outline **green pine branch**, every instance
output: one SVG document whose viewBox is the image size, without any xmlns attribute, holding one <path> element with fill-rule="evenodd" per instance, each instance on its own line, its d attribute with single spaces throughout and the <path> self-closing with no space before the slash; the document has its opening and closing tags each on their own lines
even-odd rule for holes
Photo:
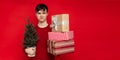
<svg viewBox="0 0 120 60">
<path fill-rule="evenodd" d="M 36 31 L 35 28 L 32 23 L 31 24 L 28 18 L 27 22 L 28 22 L 25 27 L 24 40 L 24 45 L 25 49 L 27 47 L 32 47 L 36 46 L 36 44 L 38 40 L 38 36 Z"/>
</svg>

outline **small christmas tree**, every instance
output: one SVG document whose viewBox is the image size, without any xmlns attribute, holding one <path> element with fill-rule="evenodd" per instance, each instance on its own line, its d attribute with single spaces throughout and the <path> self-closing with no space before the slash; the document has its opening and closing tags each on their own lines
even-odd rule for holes
<svg viewBox="0 0 120 60">
<path fill-rule="evenodd" d="M 24 41 L 24 46 L 25 48 L 30 47 L 35 47 L 38 40 L 38 36 L 36 31 L 35 28 L 32 23 L 30 23 L 29 19 L 27 19 L 27 23 L 25 28 Z"/>
</svg>

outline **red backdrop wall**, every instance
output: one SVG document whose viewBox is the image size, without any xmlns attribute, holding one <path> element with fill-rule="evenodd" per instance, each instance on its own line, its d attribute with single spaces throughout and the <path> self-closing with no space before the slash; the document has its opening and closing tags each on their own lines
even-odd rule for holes
<svg viewBox="0 0 120 60">
<path fill-rule="evenodd" d="M 24 52 L 22 44 L 23 42 L 25 23 L 26 25 L 26 17 L 29 16 L 32 22 L 35 24 L 37 23 L 34 12 L 34 7 L 39 3 L 44 3 L 48 5 L 49 9 L 49 17 L 48 15 L 49 22 L 50 24 L 51 15 L 63 13 L 69 13 L 70 15 L 70 30 L 73 30 L 75 34 L 74 33 L 75 47 L 75 52 L 73 53 L 66 54 L 59 56 L 56 57 L 56 60 L 120 60 L 120 18 L 120 1 L 114 0 L 96 0 L 98 1 L 93 0 L 89 1 L 85 0 L 56 0 L 52 1 L 48 0 L 7 0 L 9 1 L 5 0 L 4 1 L 0 1 L 0 42 L 0 60 L 27 60 L 31 59 L 27 57 Z"/>
</svg>

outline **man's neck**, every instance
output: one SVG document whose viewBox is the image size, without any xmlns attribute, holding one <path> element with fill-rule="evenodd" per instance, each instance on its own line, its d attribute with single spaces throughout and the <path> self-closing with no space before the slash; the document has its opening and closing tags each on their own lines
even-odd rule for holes
<svg viewBox="0 0 120 60">
<path fill-rule="evenodd" d="M 43 21 L 45 22 L 38 22 L 38 27 L 40 28 L 44 28 L 48 26 L 48 25 L 47 21 Z"/>
</svg>

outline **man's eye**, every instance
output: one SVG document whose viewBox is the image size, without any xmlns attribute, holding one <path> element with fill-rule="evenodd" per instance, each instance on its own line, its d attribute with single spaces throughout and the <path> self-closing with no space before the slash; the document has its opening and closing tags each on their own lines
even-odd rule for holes
<svg viewBox="0 0 120 60">
<path fill-rule="evenodd" d="M 40 14 L 42 13 L 37 13 Z"/>
<path fill-rule="evenodd" d="M 42 13 L 45 14 L 47 13 Z"/>
</svg>

